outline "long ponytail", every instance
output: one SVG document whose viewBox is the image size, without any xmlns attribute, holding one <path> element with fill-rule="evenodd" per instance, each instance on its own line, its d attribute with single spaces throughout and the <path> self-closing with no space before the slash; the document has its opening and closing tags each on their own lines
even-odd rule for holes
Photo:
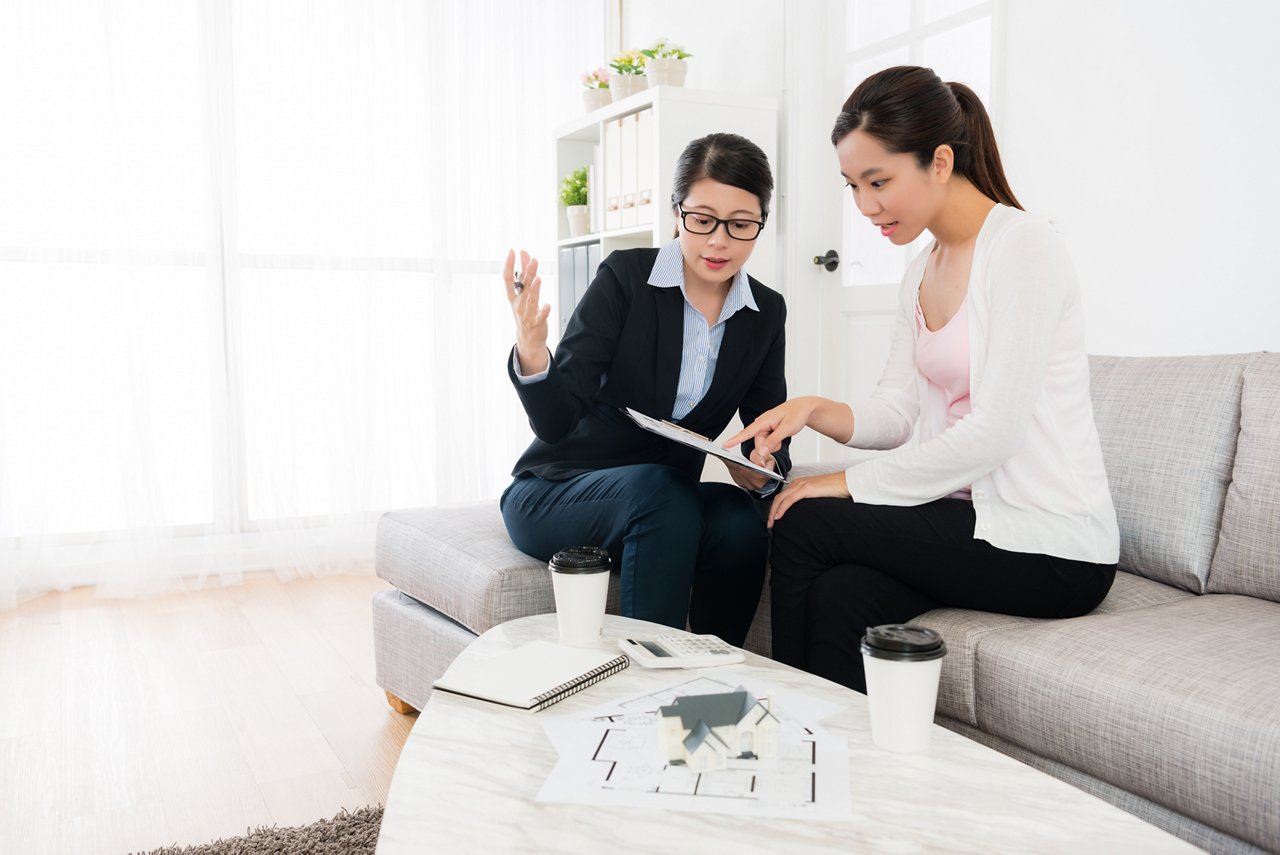
<svg viewBox="0 0 1280 855">
<path fill-rule="evenodd" d="M 932 69 L 913 66 L 897 66 L 874 74 L 862 81 L 846 101 L 835 123 L 831 138 L 833 145 L 855 130 L 861 130 L 880 141 L 891 153 L 913 153 L 922 169 L 932 162 L 937 146 L 950 145 L 955 155 L 954 172 L 962 176 L 993 201 L 1021 209 L 1005 176 L 989 114 L 972 89 L 961 83 L 943 83 Z"/>
<path fill-rule="evenodd" d="M 1016 208 L 1023 209 L 1011 189 L 1004 172 L 991 121 L 984 105 L 970 87 L 958 82 L 947 82 L 949 87 L 960 108 L 966 128 L 965 143 L 956 147 L 956 171 L 967 178 L 980 192 L 997 202 Z"/>
</svg>

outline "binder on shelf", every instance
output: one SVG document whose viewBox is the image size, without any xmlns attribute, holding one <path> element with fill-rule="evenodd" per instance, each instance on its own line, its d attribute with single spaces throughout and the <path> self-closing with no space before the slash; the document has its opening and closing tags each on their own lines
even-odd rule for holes
<svg viewBox="0 0 1280 855">
<path fill-rule="evenodd" d="M 637 216 L 637 225 L 645 225 L 653 223 L 655 214 L 654 203 L 654 175 L 655 171 L 653 153 L 655 147 L 653 114 L 652 109 L 645 109 L 635 114 L 637 122 L 636 134 Z"/>
<path fill-rule="evenodd" d="M 573 248 L 573 256 L 574 262 L 572 302 L 569 308 L 570 315 L 580 300 L 590 284 L 591 275 L 588 269 L 588 245 L 578 245 Z"/>
<path fill-rule="evenodd" d="M 593 163 L 586 164 L 587 172 L 587 179 L 588 231 L 593 233 L 597 231 L 594 223 L 596 216 L 597 201 L 599 197 L 595 189 L 596 177 L 595 167 Z"/>
<path fill-rule="evenodd" d="M 591 182 L 589 190 L 589 204 L 590 226 L 592 234 L 597 234 L 604 230 L 606 199 L 604 185 L 604 154 L 602 145 L 594 145 L 592 155 L 593 166 Z"/>
<path fill-rule="evenodd" d="M 630 114 L 621 119 L 620 169 L 621 173 L 621 218 L 620 227 L 627 228 L 638 225 L 637 208 L 637 145 L 638 141 L 637 130 L 638 126 L 636 114 Z"/>
<path fill-rule="evenodd" d="M 462 657 L 461 663 L 457 660 L 433 684 L 433 688 L 533 712 L 537 712 L 594 684 L 628 667 L 629 657 L 616 650 L 570 647 L 536 639 L 506 653 L 488 657 Z"/>
<path fill-rule="evenodd" d="M 601 243 L 594 242 L 587 245 L 588 253 L 588 257 L 587 264 L 589 280 L 593 281 L 597 274 L 601 263 Z"/>
<path fill-rule="evenodd" d="M 621 177 L 622 170 L 621 147 L 621 120 L 615 119 L 604 123 L 603 130 L 605 154 L 604 161 L 605 206 L 604 223 L 604 230 L 614 230 L 621 227 Z"/>
<path fill-rule="evenodd" d="M 567 327 L 568 321 L 576 304 L 574 270 L 574 249 L 570 247 L 564 247 L 559 250 L 558 281 L 558 303 L 559 307 L 560 331 L 562 335 Z"/>
</svg>

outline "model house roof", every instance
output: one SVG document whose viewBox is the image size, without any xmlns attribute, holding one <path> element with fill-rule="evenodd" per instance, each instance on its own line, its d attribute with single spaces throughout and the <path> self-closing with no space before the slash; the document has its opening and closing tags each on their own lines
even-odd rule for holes
<svg viewBox="0 0 1280 855">
<path fill-rule="evenodd" d="M 745 726 L 752 729 L 769 719 L 776 725 L 778 721 L 769 707 L 758 702 L 752 694 L 741 687 L 732 692 L 677 697 L 672 704 L 660 707 L 659 712 L 664 719 L 679 718 L 684 737 L 682 744 L 687 757 L 692 760 L 694 754 L 709 748 L 726 757 L 737 753 L 715 730 L 719 728 Z"/>
<path fill-rule="evenodd" d="M 762 704 L 758 704 L 755 708 L 753 724 L 759 724 L 767 718 L 776 719 L 770 708 Z M 747 714 L 752 712 L 748 709 Z"/>
<path fill-rule="evenodd" d="M 705 722 L 699 721 L 684 741 L 685 749 L 691 755 L 704 746 L 718 745 L 723 752 L 730 752 L 730 747 L 719 736 L 712 732 Z"/>
<path fill-rule="evenodd" d="M 684 696 L 678 697 L 672 705 L 662 707 L 660 711 L 664 717 L 676 715 L 680 716 L 682 728 L 693 731 L 700 722 L 712 728 L 730 724 L 738 724 L 757 702 L 755 698 L 743 688 L 733 692 L 707 695 Z"/>
</svg>

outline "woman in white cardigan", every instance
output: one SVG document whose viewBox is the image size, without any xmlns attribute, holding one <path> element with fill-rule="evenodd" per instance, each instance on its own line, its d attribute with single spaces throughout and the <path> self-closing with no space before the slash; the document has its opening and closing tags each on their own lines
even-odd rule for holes
<svg viewBox="0 0 1280 855">
<path fill-rule="evenodd" d="M 793 480 L 775 499 L 770 512 L 773 655 L 777 659 L 865 692 L 859 643 L 867 626 L 905 622 L 933 608 L 949 606 L 1037 617 L 1069 617 L 1088 613 L 1103 600 L 1114 578 L 1120 541 L 1091 406 L 1082 312 L 1075 275 L 1063 245 L 1048 223 L 1023 212 L 1005 178 L 988 115 L 976 95 L 961 83 L 944 83 L 929 68 L 897 67 L 880 72 L 861 83 L 845 103 L 832 135 L 841 170 L 860 212 L 894 245 L 907 245 L 928 229 L 935 242 L 910 265 L 903 281 L 888 363 L 871 398 L 846 404 L 817 397 L 794 398 L 760 416 L 726 444 L 754 438 L 757 452 L 771 450 L 806 426 L 855 448 L 891 450 L 842 472 Z"/>
</svg>

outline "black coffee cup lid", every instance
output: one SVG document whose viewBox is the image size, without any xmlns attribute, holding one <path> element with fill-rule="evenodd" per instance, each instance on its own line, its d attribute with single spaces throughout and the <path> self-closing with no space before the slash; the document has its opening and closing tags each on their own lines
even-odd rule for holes
<svg viewBox="0 0 1280 855">
<path fill-rule="evenodd" d="M 574 547 L 557 552 L 552 558 L 550 564 L 557 572 L 572 573 L 581 573 L 598 572 L 603 569 L 608 570 L 611 566 L 611 560 L 607 550 L 599 547 Z"/>
<path fill-rule="evenodd" d="M 890 624 L 868 628 L 862 640 L 861 649 L 862 654 L 877 658 L 904 661 L 926 661 L 943 657 L 946 653 L 946 646 L 940 634 L 930 628 L 906 624 Z"/>
</svg>

